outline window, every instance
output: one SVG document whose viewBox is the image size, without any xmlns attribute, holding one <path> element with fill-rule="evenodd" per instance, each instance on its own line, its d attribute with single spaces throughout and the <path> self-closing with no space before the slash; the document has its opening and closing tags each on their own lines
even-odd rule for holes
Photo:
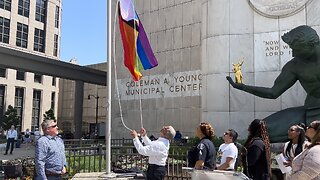
<svg viewBox="0 0 320 180">
<path fill-rule="evenodd" d="M 34 128 L 39 128 L 40 112 L 41 106 L 40 108 L 41 96 L 41 91 L 39 90 L 34 90 L 33 93 L 33 97 L 32 114 L 31 131 L 33 131 L 36 129 Z"/>
<path fill-rule="evenodd" d="M 34 39 L 34 49 L 35 51 L 44 52 L 45 47 L 44 46 L 45 36 L 44 31 L 39 29 L 35 28 Z"/>
<path fill-rule="evenodd" d="M 17 129 L 21 129 L 22 120 L 23 110 L 24 94 L 24 88 L 17 87 L 15 90 L 15 104 L 14 106 L 17 112 L 17 116 L 19 119 L 19 125 L 17 125 Z"/>
<path fill-rule="evenodd" d="M 26 17 L 29 17 L 29 11 L 30 1 L 28 0 L 19 0 L 18 7 L 18 14 Z"/>
<path fill-rule="evenodd" d="M 0 77 L 6 78 L 6 68 L 1 68 L 0 66 Z"/>
<path fill-rule="evenodd" d="M 16 78 L 17 80 L 21 80 L 24 81 L 25 79 L 25 72 L 23 71 L 19 71 L 17 70 L 16 74 Z"/>
<path fill-rule="evenodd" d="M 45 4 L 45 0 L 37 0 L 36 3 L 36 12 L 35 17 L 36 15 L 35 19 L 38 21 L 45 23 L 45 17 L 46 11 Z"/>
<path fill-rule="evenodd" d="M 58 5 L 57 7 L 56 5 L 55 19 L 55 27 L 58 28 L 59 26 L 60 10 Z"/>
<path fill-rule="evenodd" d="M 11 11 L 11 0 L 0 0 L 0 8 L 10 11 Z"/>
<path fill-rule="evenodd" d="M 55 92 L 52 92 L 51 97 L 51 109 L 54 110 L 55 106 Z"/>
<path fill-rule="evenodd" d="M 42 75 L 38 74 L 34 74 L 34 82 L 38 83 L 42 83 Z"/>
<path fill-rule="evenodd" d="M 10 20 L 2 17 L 0 17 L 0 42 L 6 43 L 9 44 L 9 40 L 10 24 Z"/>
<path fill-rule="evenodd" d="M 0 116 L 1 118 L 4 114 L 4 100 L 5 90 L 5 86 L 1 85 L 0 88 Z"/>
<path fill-rule="evenodd" d="M 18 22 L 17 25 L 16 43 L 16 45 L 20 47 L 27 48 L 28 38 L 28 25 L 23 24 Z"/>
<path fill-rule="evenodd" d="M 58 35 L 54 34 L 54 49 L 53 54 L 54 56 L 58 56 Z"/>
<path fill-rule="evenodd" d="M 52 86 L 56 86 L 56 77 L 52 77 Z"/>
</svg>

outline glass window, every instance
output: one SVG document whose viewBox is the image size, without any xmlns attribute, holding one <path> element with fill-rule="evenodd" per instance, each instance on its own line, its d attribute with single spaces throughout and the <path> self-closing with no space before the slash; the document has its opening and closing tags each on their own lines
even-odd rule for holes
<svg viewBox="0 0 320 180">
<path fill-rule="evenodd" d="M 51 97 L 51 109 L 54 110 L 55 106 L 55 92 L 52 92 Z"/>
<path fill-rule="evenodd" d="M 18 14 L 26 17 L 29 17 L 29 11 L 30 1 L 28 0 L 19 0 L 18 7 Z"/>
<path fill-rule="evenodd" d="M 54 34 L 54 49 L 53 54 L 54 56 L 58 56 L 58 35 Z"/>
<path fill-rule="evenodd" d="M 33 93 L 33 97 L 32 114 L 31 131 L 33 131 L 36 129 L 34 128 L 39 128 L 40 113 L 41 105 L 40 107 L 41 97 L 41 91 L 39 90 L 34 90 Z"/>
<path fill-rule="evenodd" d="M 10 20 L 2 17 L 0 17 L 0 42 L 6 43 L 9 44 L 9 40 L 10 24 Z"/>
<path fill-rule="evenodd" d="M 4 99 L 5 95 L 4 97 L 5 93 L 5 86 L 1 85 L 0 86 L 0 116 L 1 118 L 4 114 Z"/>
<path fill-rule="evenodd" d="M 38 83 L 42 83 L 42 75 L 38 74 L 34 74 L 34 82 Z"/>
<path fill-rule="evenodd" d="M 6 78 L 6 68 L 1 68 L 0 66 L 0 77 Z"/>
<path fill-rule="evenodd" d="M 45 15 L 46 13 L 45 0 L 37 0 L 36 3 L 36 20 L 41 22 L 45 23 Z"/>
<path fill-rule="evenodd" d="M 18 22 L 17 25 L 17 30 L 16 45 L 20 47 L 27 48 L 28 38 L 28 25 L 23 24 Z"/>
<path fill-rule="evenodd" d="M 19 119 L 20 120 L 18 126 L 17 124 L 17 129 L 20 130 L 21 128 L 22 120 L 24 99 L 24 88 L 17 87 L 15 90 L 15 104 L 14 106 L 17 111 L 17 116 Z"/>
<path fill-rule="evenodd" d="M 60 10 L 59 6 L 56 6 L 55 19 L 55 27 L 58 28 L 59 26 L 60 11 Z"/>
<path fill-rule="evenodd" d="M 56 77 L 52 77 L 52 86 L 56 86 Z"/>
<path fill-rule="evenodd" d="M 44 44 L 45 42 L 44 31 L 39 29 L 35 28 L 34 39 L 34 50 L 40 52 L 45 52 L 45 44 Z"/>
<path fill-rule="evenodd" d="M 0 0 L 0 8 L 10 11 L 11 11 L 11 0 Z"/>
<path fill-rule="evenodd" d="M 25 79 L 25 72 L 23 71 L 19 71 L 17 70 L 16 74 L 16 78 L 17 80 L 21 80 L 24 81 Z"/>
</svg>

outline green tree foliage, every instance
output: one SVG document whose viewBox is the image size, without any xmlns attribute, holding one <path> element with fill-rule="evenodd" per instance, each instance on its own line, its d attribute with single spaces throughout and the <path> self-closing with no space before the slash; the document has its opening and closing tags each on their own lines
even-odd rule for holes
<svg viewBox="0 0 320 180">
<path fill-rule="evenodd" d="M 43 114 L 44 119 L 49 119 L 56 120 L 54 113 L 54 111 L 52 108 L 50 109 L 49 110 L 44 113 L 46 114 Z"/>
<path fill-rule="evenodd" d="M 17 111 L 13 106 L 9 105 L 7 110 L 2 118 L 1 117 L 0 125 L 4 130 L 8 130 L 12 127 L 10 126 L 13 125 L 17 126 L 20 122 L 19 117 L 17 115 Z"/>
</svg>

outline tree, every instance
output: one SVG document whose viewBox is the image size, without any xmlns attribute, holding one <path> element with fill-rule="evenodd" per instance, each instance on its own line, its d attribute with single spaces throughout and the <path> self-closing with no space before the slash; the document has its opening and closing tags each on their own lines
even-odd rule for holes
<svg viewBox="0 0 320 180">
<path fill-rule="evenodd" d="M 44 119 L 50 119 L 55 120 L 56 119 L 54 114 L 54 110 L 52 108 L 50 109 L 49 110 L 44 113 L 46 114 L 43 114 Z"/>
<path fill-rule="evenodd" d="M 11 127 L 11 125 L 18 126 L 16 125 L 20 124 L 20 120 L 18 116 L 17 115 L 17 111 L 13 106 L 9 105 L 7 110 L 4 115 L 1 121 L 0 122 L 0 126 L 5 130 L 9 130 Z"/>
</svg>

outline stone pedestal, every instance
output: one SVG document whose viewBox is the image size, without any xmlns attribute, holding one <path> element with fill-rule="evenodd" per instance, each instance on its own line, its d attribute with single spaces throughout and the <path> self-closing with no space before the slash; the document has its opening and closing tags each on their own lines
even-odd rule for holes
<svg viewBox="0 0 320 180">
<path fill-rule="evenodd" d="M 96 180 L 107 180 L 105 179 L 120 180 L 137 179 L 144 179 L 142 174 L 132 173 L 115 173 L 107 174 L 104 172 L 94 172 L 90 173 L 78 173 L 74 176 L 73 176 L 72 180 L 81 180 L 85 179 Z"/>
</svg>

